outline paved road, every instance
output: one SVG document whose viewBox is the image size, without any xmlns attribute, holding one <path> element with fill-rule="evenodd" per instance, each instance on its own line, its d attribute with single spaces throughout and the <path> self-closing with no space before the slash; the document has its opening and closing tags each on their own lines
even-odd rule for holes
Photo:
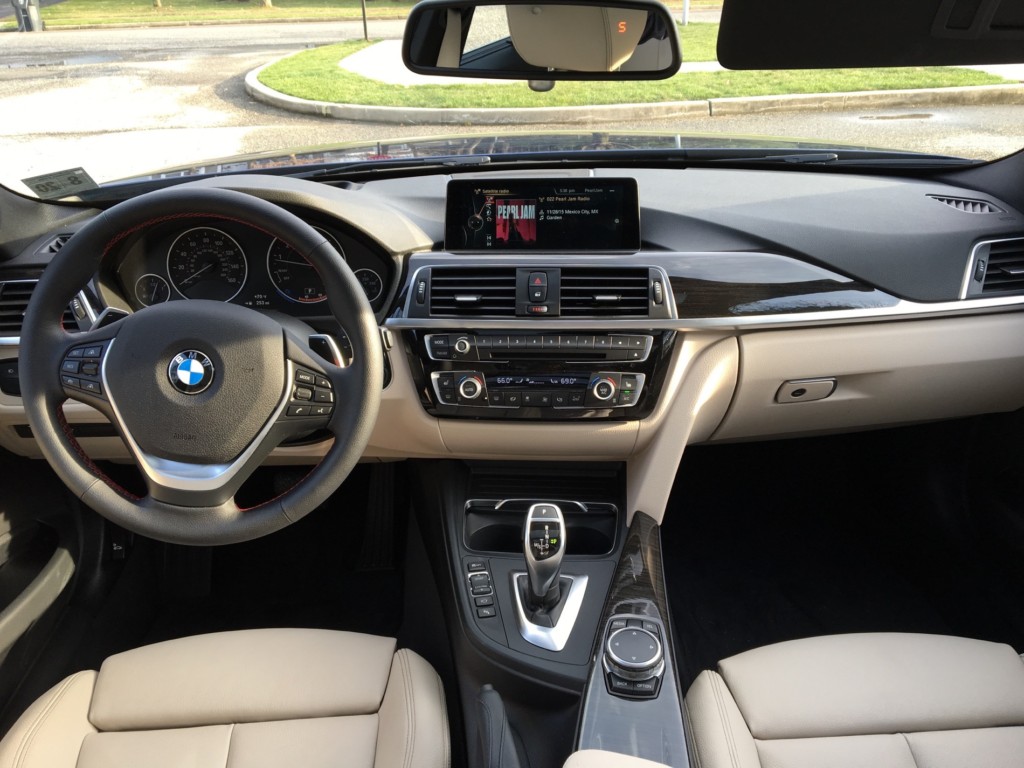
<svg viewBox="0 0 1024 768">
<path fill-rule="evenodd" d="M 0 174 L 5 182 L 30 175 L 82 165 L 99 179 L 111 179 L 150 169 L 238 153 L 380 138 L 458 133 L 451 127 L 358 124 L 292 114 L 251 101 L 242 86 L 245 72 L 273 58 L 309 46 L 362 37 L 360 22 L 277 24 L 111 30 L 53 31 L 37 34 L 5 34 L 0 39 Z M 839 142 L 991 157 L 1014 151 L 1024 145 L 1024 106 L 963 108 L 955 111 L 762 115 L 674 120 L 627 120 L 601 128 L 830 138 Z M 371 37 L 393 38 L 401 36 L 402 21 L 370 22 Z M 575 126 L 553 125 L 535 129 L 576 130 Z"/>
</svg>

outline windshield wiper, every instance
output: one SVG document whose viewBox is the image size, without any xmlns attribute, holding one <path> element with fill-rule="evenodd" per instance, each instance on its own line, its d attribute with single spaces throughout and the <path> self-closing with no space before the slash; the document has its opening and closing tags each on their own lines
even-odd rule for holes
<svg viewBox="0 0 1024 768">
<path fill-rule="evenodd" d="M 377 173 L 408 169 L 427 170 L 440 170 L 470 166 L 488 165 L 493 159 L 487 155 L 455 155 L 453 156 L 437 156 L 414 158 L 391 158 L 372 160 L 361 160 L 334 164 L 324 167 L 286 174 L 294 178 L 322 181 L 327 181 L 354 173 Z"/>
</svg>

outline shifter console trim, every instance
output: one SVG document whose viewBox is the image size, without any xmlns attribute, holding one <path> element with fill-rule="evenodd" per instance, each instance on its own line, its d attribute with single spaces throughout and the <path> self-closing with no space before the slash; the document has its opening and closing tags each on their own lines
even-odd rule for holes
<svg viewBox="0 0 1024 768">
<path fill-rule="evenodd" d="M 575 575 L 563 574 L 562 577 L 571 581 L 565 603 L 555 627 L 538 626 L 528 620 L 521 594 L 527 587 L 527 573 L 522 571 L 512 572 L 512 588 L 515 604 L 517 625 L 524 640 L 538 647 L 555 652 L 563 650 L 567 644 L 582 606 L 589 578 L 585 575 Z"/>
</svg>

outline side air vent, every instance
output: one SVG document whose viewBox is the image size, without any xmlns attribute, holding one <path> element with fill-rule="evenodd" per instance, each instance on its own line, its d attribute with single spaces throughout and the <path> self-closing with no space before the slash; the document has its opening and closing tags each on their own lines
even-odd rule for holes
<svg viewBox="0 0 1024 768">
<path fill-rule="evenodd" d="M 1024 292 L 1024 239 L 991 242 L 982 247 L 987 250 L 987 266 L 983 268 L 981 294 L 989 294 L 1013 292 L 1017 293 Z M 979 253 L 978 260 L 984 257 Z"/>
<path fill-rule="evenodd" d="M 27 309 L 31 297 L 37 285 L 38 281 L 34 279 L 0 282 L 0 337 L 19 337 L 22 327 L 24 315 Z M 70 304 L 64 311 L 61 320 L 62 327 L 68 332 L 75 333 L 81 330 L 73 308 Z"/>
<path fill-rule="evenodd" d="M 0 336 L 7 337 L 15 337 L 20 335 L 24 314 L 28 306 L 32 294 L 37 284 L 37 280 L 17 280 L 0 283 Z"/>
<path fill-rule="evenodd" d="M 450 267 L 435 267 L 431 270 L 429 300 L 430 316 L 485 316 L 516 317 L 516 268 L 480 267 L 472 268 Z"/>
<path fill-rule="evenodd" d="M 648 268 L 562 268 L 560 301 L 562 317 L 591 316 L 648 316 L 651 291 L 651 277 Z"/>
<path fill-rule="evenodd" d="M 966 198 L 949 197 L 934 195 L 928 195 L 931 199 L 935 200 L 962 212 L 976 214 L 985 214 L 1002 213 L 1002 210 L 991 203 L 986 201 Z"/>
</svg>

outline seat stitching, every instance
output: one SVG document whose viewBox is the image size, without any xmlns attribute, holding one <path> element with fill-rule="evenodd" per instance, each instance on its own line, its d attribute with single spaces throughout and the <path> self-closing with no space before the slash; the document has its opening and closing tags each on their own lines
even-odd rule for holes
<svg viewBox="0 0 1024 768">
<path fill-rule="evenodd" d="M 228 741 L 228 748 L 225 757 L 225 768 L 228 768 L 230 761 L 230 757 L 232 749 L 233 739 L 233 735 L 236 724 L 234 723 L 229 724 Z"/>
<path fill-rule="evenodd" d="M 730 758 L 730 762 L 735 768 L 739 768 L 740 765 L 736 748 L 735 740 L 732 734 L 731 724 L 727 715 L 725 703 L 721 688 L 723 684 L 716 673 L 712 673 L 711 679 L 712 683 L 712 687 L 722 723 Z"/>
<path fill-rule="evenodd" d="M 404 765 L 409 768 L 413 765 L 413 758 L 416 732 L 414 698 L 412 689 L 413 685 L 411 667 L 409 664 L 407 654 L 400 654 L 401 659 L 402 675 L 405 682 L 405 694 L 407 715 L 409 726 L 408 737 L 406 747 L 406 756 Z"/>
<path fill-rule="evenodd" d="M 910 754 L 912 760 L 915 766 L 919 766 L 920 764 L 916 758 L 914 751 L 907 737 L 906 733 L 901 732 L 900 735 L 904 740 Z"/>
<path fill-rule="evenodd" d="M 42 725 L 77 679 L 84 672 L 79 672 L 64 681 L 44 708 L 32 723 L 17 752 L 14 765 L 18 767 L 23 766 L 32 744 Z"/>
</svg>

